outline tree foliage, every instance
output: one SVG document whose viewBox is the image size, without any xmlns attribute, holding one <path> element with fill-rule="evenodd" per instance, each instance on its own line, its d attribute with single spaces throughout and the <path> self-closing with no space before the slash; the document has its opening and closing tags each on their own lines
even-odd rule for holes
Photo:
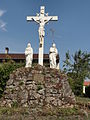
<svg viewBox="0 0 90 120">
<path fill-rule="evenodd" d="M 73 91 L 76 95 L 82 95 L 83 85 L 84 80 L 86 77 L 90 77 L 90 53 L 84 52 L 83 53 L 80 49 L 79 51 L 76 51 L 74 55 L 71 56 L 69 52 L 69 50 L 66 54 L 66 58 L 64 62 L 63 69 L 64 67 L 64 72 L 65 72 L 67 73 L 69 82 Z"/>
<path fill-rule="evenodd" d="M 24 65 L 25 64 L 21 63 L 18 64 L 11 60 L 7 61 L 9 62 L 5 62 L 1 64 L 0 65 L 0 97 L 1 97 L 6 85 L 7 80 L 8 81 L 10 74 L 11 72 L 12 74 L 12 71 Z"/>
</svg>

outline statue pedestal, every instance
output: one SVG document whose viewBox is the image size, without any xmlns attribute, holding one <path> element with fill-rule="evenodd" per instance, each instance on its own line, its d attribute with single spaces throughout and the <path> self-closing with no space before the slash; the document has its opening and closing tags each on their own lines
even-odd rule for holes
<svg viewBox="0 0 90 120">
<path fill-rule="evenodd" d="M 6 88 L 4 92 L 3 96 L 0 101 L 0 106 L 12 106 L 12 105 L 14 102 L 18 104 L 19 107 L 30 107 L 31 109 L 34 108 L 36 109 L 37 106 L 37 108 L 41 108 L 44 106 L 48 107 L 47 106 L 47 105 L 51 107 L 52 109 L 55 105 L 55 107 L 69 107 L 75 104 L 75 97 L 70 87 L 68 82 L 67 77 L 66 75 L 61 73 L 60 70 L 55 69 L 51 69 L 51 68 L 39 65 L 34 66 L 36 67 L 31 68 L 27 68 L 23 67 L 18 69 L 11 74 L 10 77 L 10 78 L 7 83 Z"/>
</svg>

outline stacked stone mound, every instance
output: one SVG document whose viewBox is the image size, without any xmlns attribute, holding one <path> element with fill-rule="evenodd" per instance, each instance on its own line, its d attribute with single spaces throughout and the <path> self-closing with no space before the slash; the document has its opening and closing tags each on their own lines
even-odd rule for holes
<svg viewBox="0 0 90 120">
<path fill-rule="evenodd" d="M 67 107 L 72 105 L 75 103 L 75 99 L 74 94 L 73 94 L 71 89 L 67 80 L 67 76 L 59 71 L 60 70 L 52 69 L 48 68 L 37 65 L 37 66 L 30 68 L 20 68 L 13 72 L 10 76 L 10 78 L 7 83 L 6 88 L 6 89 L 2 98 L 1 97 L 0 105 L 3 106 L 11 106 L 9 107 L 16 105 L 24 107 L 41 107 L 45 106 L 54 107 L 52 106 L 59 107 Z"/>
</svg>

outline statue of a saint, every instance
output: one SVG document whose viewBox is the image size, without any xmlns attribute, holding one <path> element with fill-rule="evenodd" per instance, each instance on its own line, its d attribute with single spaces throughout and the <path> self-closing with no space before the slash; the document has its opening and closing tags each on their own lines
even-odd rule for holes
<svg viewBox="0 0 90 120">
<path fill-rule="evenodd" d="M 26 61 L 26 66 L 24 67 L 31 67 L 32 66 L 33 54 L 33 50 L 30 43 L 29 42 L 25 51 Z"/>
<path fill-rule="evenodd" d="M 50 64 L 50 68 L 54 68 L 57 69 L 56 56 L 57 58 L 58 52 L 58 51 L 56 47 L 55 43 L 53 43 L 51 48 L 50 49 L 49 56 Z"/>
</svg>

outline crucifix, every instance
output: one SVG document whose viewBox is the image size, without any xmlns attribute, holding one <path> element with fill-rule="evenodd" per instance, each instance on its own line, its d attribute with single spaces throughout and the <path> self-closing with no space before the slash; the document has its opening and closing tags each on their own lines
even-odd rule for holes
<svg viewBox="0 0 90 120">
<path fill-rule="evenodd" d="M 44 43 L 45 29 L 44 27 L 45 25 L 46 24 L 50 21 L 57 21 L 58 20 L 58 16 L 48 16 L 48 13 L 45 13 L 45 7 L 43 6 L 41 6 L 40 11 L 41 12 L 36 14 L 38 15 L 34 16 L 27 16 L 27 21 L 30 21 L 28 22 L 33 21 L 34 21 L 39 24 L 39 30 L 38 28 L 39 36 L 39 50 L 38 63 L 39 64 L 43 66 L 43 57 L 44 47 Z"/>
</svg>

